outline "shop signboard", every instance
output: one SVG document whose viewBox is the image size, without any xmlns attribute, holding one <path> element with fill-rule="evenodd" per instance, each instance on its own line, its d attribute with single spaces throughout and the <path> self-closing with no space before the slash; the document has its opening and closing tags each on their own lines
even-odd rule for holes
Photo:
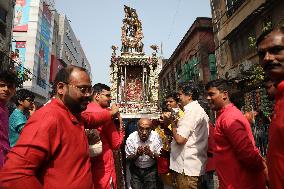
<svg viewBox="0 0 284 189">
<path fill-rule="evenodd" d="M 43 7 L 41 22 L 40 42 L 39 47 L 38 65 L 37 70 L 37 84 L 43 88 L 46 88 L 46 85 L 48 80 L 48 76 L 47 72 L 49 68 L 51 56 L 50 53 L 50 43 L 51 37 L 52 31 L 51 33 L 52 28 L 51 23 L 51 13 L 48 8 L 48 7 L 44 2 Z"/>
<path fill-rule="evenodd" d="M 14 41 L 12 42 L 12 46 L 11 59 L 16 63 L 15 65 L 16 69 L 20 69 L 22 72 L 25 62 L 26 45 L 26 42 L 24 41 Z"/>
<path fill-rule="evenodd" d="M 28 31 L 29 14 L 30 8 L 30 0 L 16 0 L 15 6 L 15 10 L 14 23 L 13 31 L 18 32 L 24 32 Z"/>
</svg>

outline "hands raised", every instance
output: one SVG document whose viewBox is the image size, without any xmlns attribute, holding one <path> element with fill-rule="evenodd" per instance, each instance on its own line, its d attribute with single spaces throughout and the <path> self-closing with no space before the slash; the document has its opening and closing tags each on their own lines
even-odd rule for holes
<svg viewBox="0 0 284 189">
<path fill-rule="evenodd" d="M 112 104 L 111 107 L 110 113 L 112 117 L 119 112 L 119 108 L 116 104 Z"/>
<path fill-rule="evenodd" d="M 150 150 L 150 146 L 149 145 L 145 145 L 147 146 L 144 146 L 144 154 L 150 156 L 154 155 L 152 154 L 154 153 Z"/>
<path fill-rule="evenodd" d="M 144 154 L 150 156 L 152 158 L 154 158 L 154 151 L 153 153 L 150 149 L 150 146 L 148 145 L 144 146 L 139 146 L 137 150 L 137 155 L 140 156 Z"/>
<path fill-rule="evenodd" d="M 176 127 L 179 117 L 178 115 L 173 116 L 173 113 L 171 112 L 164 112 L 162 115 L 163 118 L 165 123 L 167 123 L 167 125 L 172 124 L 173 127 Z"/>
<path fill-rule="evenodd" d="M 144 147 L 143 146 L 139 146 L 137 149 L 137 153 L 136 151 L 137 155 L 139 155 L 140 156 L 144 154 Z"/>
</svg>

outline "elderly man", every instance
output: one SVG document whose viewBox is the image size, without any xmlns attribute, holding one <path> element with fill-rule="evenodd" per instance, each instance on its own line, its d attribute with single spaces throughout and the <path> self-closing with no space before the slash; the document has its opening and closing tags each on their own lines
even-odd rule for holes
<svg viewBox="0 0 284 189">
<path fill-rule="evenodd" d="M 257 43 L 257 49 L 260 63 L 264 69 L 266 73 L 273 81 L 275 86 L 277 86 L 277 92 L 275 96 L 275 102 L 274 111 L 269 129 L 269 143 L 267 157 L 267 161 L 270 184 L 271 188 L 277 189 L 284 188 L 284 175 L 283 177 L 284 169 L 284 128 L 284 108 L 283 110 L 284 102 L 284 26 L 283 26 L 265 32 L 258 38 Z"/>
<path fill-rule="evenodd" d="M 93 185 L 90 160 L 89 155 L 89 148 L 84 129 L 84 124 L 90 127 L 95 127 L 101 125 L 103 121 L 110 121 L 111 115 L 117 113 L 117 108 L 110 111 L 102 112 L 99 114 L 87 114 L 82 117 L 80 113 L 86 109 L 92 90 L 90 78 L 85 69 L 73 66 L 68 66 L 61 69 L 57 74 L 54 83 L 55 98 L 49 103 L 34 113 L 23 129 L 18 141 L 7 156 L 7 160 L 3 168 L 0 172 L 0 188 L 15 189 L 49 189 L 53 188 L 60 189 L 92 189 Z"/>
<path fill-rule="evenodd" d="M 126 152 L 126 158 L 131 161 L 130 169 L 131 177 L 130 181 L 132 189 L 157 189 L 157 184 L 158 175 L 156 161 L 162 147 L 162 142 L 159 136 L 156 132 L 152 130 L 152 123 L 150 119 L 142 118 L 138 121 L 138 130 L 129 135 L 129 137 L 127 138 L 125 150 Z"/>
</svg>

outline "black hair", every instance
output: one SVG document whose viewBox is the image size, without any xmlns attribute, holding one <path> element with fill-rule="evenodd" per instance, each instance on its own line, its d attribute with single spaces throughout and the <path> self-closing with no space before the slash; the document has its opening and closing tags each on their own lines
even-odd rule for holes
<svg viewBox="0 0 284 189">
<path fill-rule="evenodd" d="M 228 81 L 224 79 L 215 79 L 217 80 L 213 80 L 207 83 L 205 87 L 205 90 L 208 90 L 210 88 L 215 87 L 219 90 L 221 91 L 225 91 L 229 92 L 230 88 L 230 86 L 229 81 Z"/>
<path fill-rule="evenodd" d="M 174 92 L 167 94 L 165 98 L 165 99 L 172 98 L 177 102 L 179 102 L 178 92 L 177 94 L 177 92 Z"/>
<path fill-rule="evenodd" d="M 194 81 L 187 81 L 189 82 L 184 82 L 179 84 L 178 89 L 182 91 L 185 95 L 191 95 L 192 100 L 198 100 L 199 98 L 200 93 L 198 87 L 195 83 Z"/>
<path fill-rule="evenodd" d="M 258 47 L 259 43 L 264 40 L 267 36 L 268 35 L 272 32 L 274 31 L 278 31 L 284 34 L 284 26 L 280 26 L 278 27 L 269 29 L 264 31 L 257 39 L 256 43 L 256 47 Z"/>
<path fill-rule="evenodd" d="M 19 101 L 23 101 L 28 98 L 30 98 L 33 102 L 35 98 L 35 97 L 34 93 L 26 89 L 19 89 L 21 90 L 17 90 L 16 93 L 15 98 L 15 102 L 16 106 L 19 106 Z"/>
<path fill-rule="evenodd" d="M 169 112 L 169 110 L 167 106 L 167 102 L 165 101 L 163 101 L 161 107 L 161 111 L 164 112 Z"/>
<path fill-rule="evenodd" d="M 9 70 L 5 70 L 7 71 L 0 71 L 0 81 L 2 81 L 6 83 L 7 85 L 11 85 L 11 86 L 15 87 L 17 83 L 17 75 L 13 72 Z"/>
<path fill-rule="evenodd" d="M 53 85 L 53 89 L 52 93 L 53 95 L 56 94 L 57 90 L 57 86 L 59 82 L 62 82 L 68 84 L 70 80 L 70 76 L 72 72 L 76 69 L 80 71 L 83 71 L 87 73 L 86 69 L 84 68 L 72 65 L 65 67 L 59 70 L 55 77 Z"/>
<path fill-rule="evenodd" d="M 93 94 L 101 93 L 103 90 L 110 91 L 110 87 L 106 85 L 101 83 L 98 83 L 94 85 L 93 88 Z"/>
</svg>

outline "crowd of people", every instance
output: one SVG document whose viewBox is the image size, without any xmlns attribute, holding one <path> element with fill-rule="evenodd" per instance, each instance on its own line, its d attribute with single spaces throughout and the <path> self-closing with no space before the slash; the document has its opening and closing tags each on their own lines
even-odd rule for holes
<svg viewBox="0 0 284 189">
<path fill-rule="evenodd" d="M 107 85 L 98 83 L 93 86 L 86 69 L 74 66 L 68 66 L 60 70 L 55 77 L 53 88 L 53 97 L 42 107 L 36 110 L 33 102 L 35 98 L 33 93 L 25 89 L 16 90 L 16 75 L 10 71 L 1 71 L 0 76 L 0 188 L 7 189 L 53 189 L 57 188 L 82 189 L 116 189 L 118 180 L 115 168 L 115 159 L 112 151 L 119 150 L 125 151 L 125 159 L 129 163 L 130 179 L 130 188 L 135 189 L 161 189 L 165 187 L 170 187 L 178 189 L 267 189 L 284 189 L 284 148 L 282 144 L 284 136 L 284 112 L 281 108 L 284 104 L 284 26 L 266 31 L 259 37 L 256 44 L 260 63 L 273 84 L 267 84 L 267 90 L 274 86 L 273 92 L 267 91 L 275 101 L 274 111 L 270 119 L 268 152 L 266 158 L 262 157 L 256 146 L 249 121 L 243 114 L 231 101 L 231 89 L 227 80 L 221 79 L 210 81 L 203 92 L 191 81 L 180 84 L 177 90 L 166 96 L 160 120 L 153 120 L 146 118 L 139 119 L 136 130 L 126 138 L 124 124 L 117 105 L 111 105 L 112 99 L 110 89 Z M 206 95 L 210 111 L 216 113 L 216 120 L 210 120 L 208 111 L 199 100 L 201 92 Z M 14 95 L 16 108 L 9 114 L 7 104 Z"/>
</svg>

